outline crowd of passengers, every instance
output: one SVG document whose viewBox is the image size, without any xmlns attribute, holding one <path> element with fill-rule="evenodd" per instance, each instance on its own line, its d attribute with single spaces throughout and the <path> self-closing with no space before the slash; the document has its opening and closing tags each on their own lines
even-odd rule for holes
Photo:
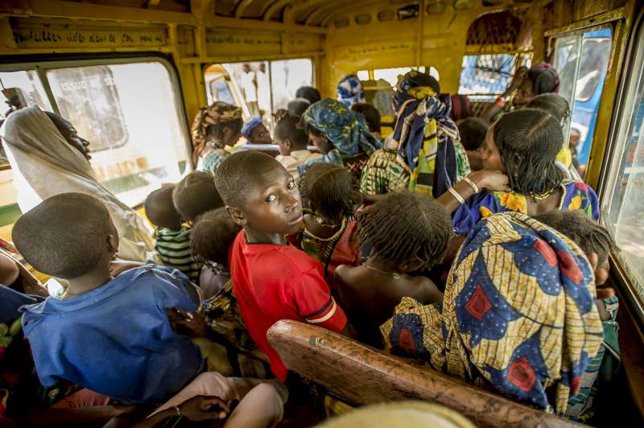
<svg viewBox="0 0 644 428">
<path fill-rule="evenodd" d="M 415 70 L 400 77 L 391 100 L 396 117 L 392 135 L 381 138 L 379 110 L 366 103 L 361 82 L 352 74 L 338 83 L 338 100 L 322 99 L 314 87 L 302 87 L 286 109 L 277 112 L 273 137 L 259 118 L 243 123 L 241 108 L 218 101 L 200 110 L 192 127 L 196 171 L 149 194 L 144 212 L 154 228 L 94 178 L 87 143 L 67 120 L 34 106 L 10 113 L 0 131 L 16 181 L 22 214 L 0 256 L 0 426 L 81 425 L 148 427 L 200 422 L 231 427 L 297 426 L 312 396 L 311 385 L 288 369 L 266 339 L 267 330 L 280 319 L 294 320 L 328 329 L 391 353 L 425 362 L 430 367 L 537 408 L 582 421 L 593 421 L 594 403 L 619 363 L 615 292 L 605 285 L 614 241 L 600 224 L 596 193 L 569 170 L 572 158 L 565 133 L 570 107 L 557 93 L 558 73 L 546 63 L 518 72 L 507 91 L 480 117 L 472 117 L 472 105 L 465 97 L 442 95 L 437 79 Z M 65 283 L 62 296 L 51 296 L 40 281 L 45 274 Z M 280 147 L 276 158 L 256 148 L 274 142 Z"/>
</svg>

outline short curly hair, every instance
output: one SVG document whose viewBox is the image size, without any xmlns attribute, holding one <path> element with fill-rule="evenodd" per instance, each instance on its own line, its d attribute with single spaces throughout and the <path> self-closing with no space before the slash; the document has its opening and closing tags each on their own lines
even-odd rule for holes
<svg viewBox="0 0 644 428">
<path fill-rule="evenodd" d="M 222 207 L 224 204 L 215 184 L 213 175 L 209 173 L 200 171 L 196 171 L 188 174 L 175 186 L 173 193 L 173 202 L 176 209 L 184 221 L 194 221 L 200 215 L 210 210 Z"/>
<path fill-rule="evenodd" d="M 204 262 L 211 261 L 224 266 L 228 266 L 228 252 L 241 228 L 242 227 L 236 224 L 227 212 L 224 207 L 209 211 L 204 214 L 196 221 L 191 230 L 191 243 L 192 255 L 196 261 Z"/>
<path fill-rule="evenodd" d="M 96 267 L 104 255 L 108 236 L 112 235 L 117 236 L 117 232 L 107 209 L 101 201 L 92 196 L 79 193 L 62 193 L 47 199 L 20 217 L 13 227 L 12 238 L 17 248 L 23 256 L 35 269 L 46 274 L 65 279 L 73 279 L 89 272 Z"/>
</svg>

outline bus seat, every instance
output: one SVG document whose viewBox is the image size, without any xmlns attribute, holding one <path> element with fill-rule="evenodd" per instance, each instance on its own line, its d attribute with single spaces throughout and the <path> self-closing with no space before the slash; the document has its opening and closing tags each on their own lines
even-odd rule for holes
<svg viewBox="0 0 644 428">
<path fill-rule="evenodd" d="M 319 327 L 290 320 L 283 320 L 274 324 L 267 333 L 268 342 L 276 350 L 287 367 L 307 379 L 326 388 L 329 392 L 348 402 L 358 405 L 404 400 L 422 400 L 437 403 L 453 409 L 472 420 L 477 426 L 488 427 L 508 426 L 533 427 L 573 427 L 582 425 L 524 405 L 426 368 L 413 366 L 404 360 L 381 352 L 334 332 Z"/>
</svg>

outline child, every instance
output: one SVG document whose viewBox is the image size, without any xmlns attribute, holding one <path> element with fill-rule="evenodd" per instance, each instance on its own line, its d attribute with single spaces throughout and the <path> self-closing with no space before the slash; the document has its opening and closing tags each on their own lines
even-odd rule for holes
<svg viewBox="0 0 644 428">
<path fill-rule="evenodd" d="M 250 120 L 244 124 L 241 133 L 243 137 L 245 137 L 248 143 L 260 145 L 272 143 L 270 134 L 268 130 L 259 118 L 255 117 Z"/>
<path fill-rule="evenodd" d="M 451 224 L 449 216 L 441 206 L 432 199 L 410 192 L 386 194 L 365 213 L 360 222 L 360 238 L 372 247 L 371 254 L 365 263 L 358 267 L 340 266 L 335 270 L 335 276 L 342 298 L 342 302 L 347 309 L 350 322 L 355 326 L 360 340 L 374 346 L 382 346 L 379 326 L 393 314 L 393 310 L 403 297 L 411 297 L 424 304 L 441 301 L 442 296 L 432 281 L 426 277 L 411 273 L 428 267 L 440 260 L 447 247 L 451 234 Z"/>
<path fill-rule="evenodd" d="M 296 178 L 298 178 L 297 167 L 303 164 L 309 160 L 318 158 L 322 156 L 320 153 L 312 153 L 307 149 L 308 137 L 304 131 L 299 125 L 301 117 L 288 115 L 277 123 L 274 133 L 275 139 L 279 147 L 280 153 L 276 158 L 287 170 L 290 173 Z"/>
<path fill-rule="evenodd" d="M 486 137 L 488 127 L 484 121 L 475 117 L 471 117 L 463 120 L 457 125 L 460 135 L 462 144 L 465 149 L 469 162 L 472 171 L 477 171 L 483 169 L 480 150 Z"/>
<path fill-rule="evenodd" d="M 200 171 L 196 171 L 188 174 L 177 184 L 173 192 L 173 203 L 183 222 L 194 222 L 198 216 L 210 210 L 222 207 L 224 204 L 214 183 L 212 174 Z"/>
<path fill-rule="evenodd" d="M 145 203 L 145 213 L 148 218 L 156 227 L 156 240 L 155 249 L 164 265 L 180 270 L 186 274 L 193 282 L 197 282 L 202 267 L 193 259 L 190 248 L 190 228 L 182 224 L 181 218 L 173 204 L 173 192 L 176 185 L 171 185 L 156 190 L 147 196 Z"/>
<path fill-rule="evenodd" d="M 226 204 L 226 209 L 236 223 L 245 229 L 238 234 L 230 254 L 230 268 L 233 281 L 233 290 L 251 337 L 260 349 L 266 353 L 270 362 L 272 372 L 281 380 L 285 380 L 288 372 L 275 350 L 271 348 L 266 338 L 266 331 L 278 320 L 289 319 L 310 323 L 336 331 L 343 331 L 346 325 L 346 316 L 331 296 L 319 263 L 298 249 L 287 244 L 286 235 L 299 232 L 302 220 L 302 207 L 299 193 L 295 180 L 281 164 L 266 154 L 250 151 L 233 154 L 227 158 L 215 173 L 216 185 Z"/>
<path fill-rule="evenodd" d="M 303 176 L 301 181 L 302 193 L 310 202 L 311 212 L 304 215 L 304 228 L 301 245 L 303 250 L 321 262 L 324 268 L 325 277 L 330 284 L 336 267 L 341 264 L 356 265 L 360 264 L 361 256 L 358 246 L 356 237 L 357 222 L 355 216 L 357 209 L 362 203 L 362 196 L 355 190 L 355 181 L 350 171 L 344 167 L 327 164 L 317 164 L 310 167 Z"/>
<path fill-rule="evenodd" d="M 204 363 L 199 351 L 189 338 L 173 331 L 165 311 L 177 308 L 189 311 L 195 310 L 199 302 L 197 290 L 182 272 L 150 264 L 129 270 L 114 279 L 110 278 L 109 265 L 118 247 L 118 236 L 107 209 L 99 200 L 85 194 L 67 193 L 49 198 L 20 218 L 14 226 L 13 237 L 17 247 L 28 261 L 39 271 L 69 280 L 69 286 L 63 300 L 49 298 L 40 304 L 23 307 L 23 322 L 25 334 L 30 343 L 40 381 L 46 388 L 60 381 L 72 382 L 125 403 L 162 403 L 175 396 L 157 411 L 170 408 L 196 395 L 211 395 L 241 399 L 240 381 L 223 377 L 216 373 L 203 373 Z M 213 419 L 219 418 L 219 410 L 214 410 Z"/>
</svg>

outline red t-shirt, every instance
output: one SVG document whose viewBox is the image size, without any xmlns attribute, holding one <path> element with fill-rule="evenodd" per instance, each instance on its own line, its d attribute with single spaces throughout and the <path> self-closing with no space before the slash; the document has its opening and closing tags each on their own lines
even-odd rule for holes
<svg viewBox="0 0 644 428">
<path fill-rule="evenodd" d="M 273 373 L 282 381 L 286 380 L 287 370 L 277 353 L 269 344 L 266 338 L 266 332 L 277 320 L 288 319 L 310 323 L 338 332 L 343 330 L 347 321 L 344 313 L 331 296 L 329 288 L 324 279 L 321 264 L 302 251 L 290 245 L 258 244 L 248 244 L 243 229 L 237 236 L 230 253 L 230 270 L 233 283 L 233 291 L 237 299 L 241 314 L 252 338 L 260 349 L 268 356 Z"/>
</svg>

